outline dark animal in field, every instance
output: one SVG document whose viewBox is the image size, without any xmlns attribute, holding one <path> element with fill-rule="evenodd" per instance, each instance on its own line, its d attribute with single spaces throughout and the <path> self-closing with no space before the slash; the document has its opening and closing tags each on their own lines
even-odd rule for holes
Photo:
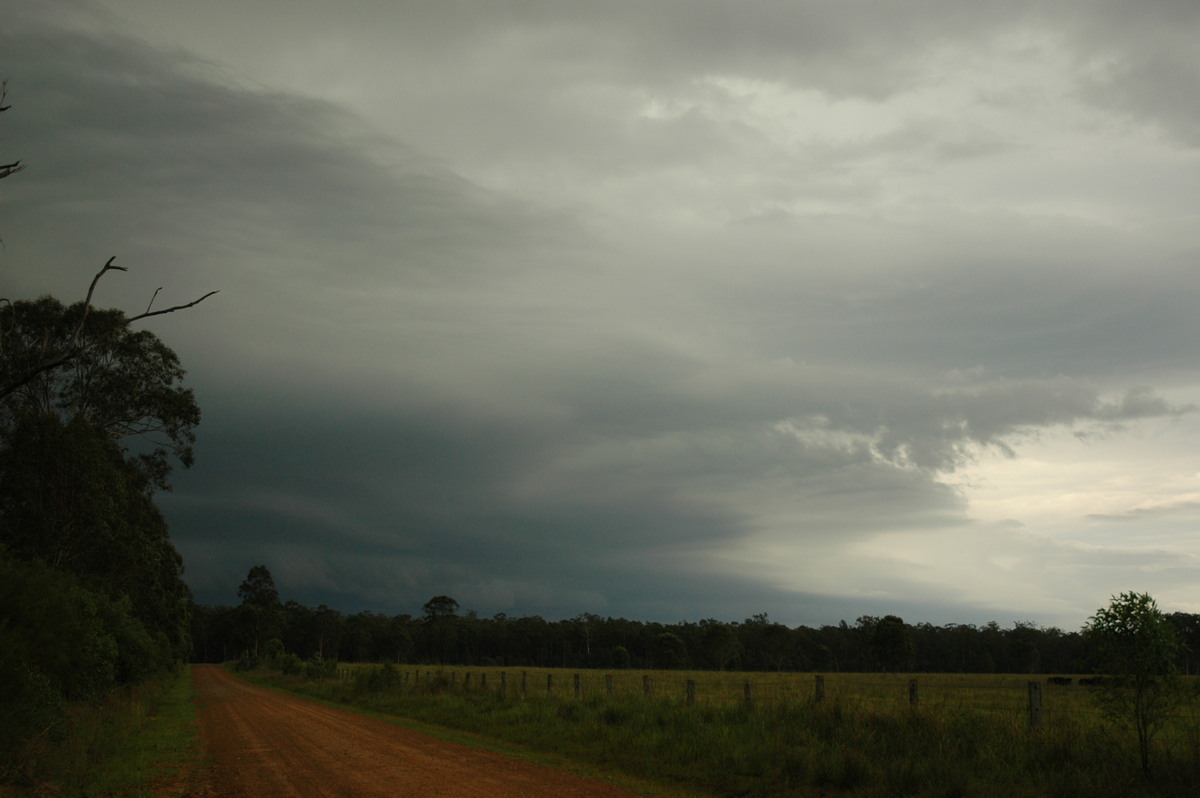
<svg viewBox="0 0 1200 798">
<path fill-rule="evenodd" d="M 1071 685 L 1073 681 L 1071 677 L 1052 676 L 1047 678 L 1047 683 L 1054 685 Z"/>
</svg>

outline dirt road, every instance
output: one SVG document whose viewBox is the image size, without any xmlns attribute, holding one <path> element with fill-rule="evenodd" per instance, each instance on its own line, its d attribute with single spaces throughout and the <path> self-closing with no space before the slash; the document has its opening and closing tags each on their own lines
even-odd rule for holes
<svg viewBox="0 0 1200 798">
<path fill-rule="evenodd" d="M 610 785 L 505 756 L 431 738 L 402 727 L 254 686 L 215 666 L 193 666 L 200 715 L 202 737 L 211 766 L 211 782 L 201 794 L 224 797 L 331 796 L 366 798 L 372 796 L 436 798 L 529 798 L 547 796 L 558 798 L 635 798 L 636 794 Z"/>
</svg>

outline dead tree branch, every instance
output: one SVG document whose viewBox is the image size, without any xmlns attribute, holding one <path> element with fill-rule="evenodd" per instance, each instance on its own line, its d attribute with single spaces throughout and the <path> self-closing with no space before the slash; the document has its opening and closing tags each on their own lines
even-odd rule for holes
<svg viewBox="0 0 1200 798">
<path fill-rule="evenodd" d="M 5 164 L 0 164 L 0 180 L 22 170 L 24 167 L 20 160 Z M 7 91 L 7 80 L 0 81 L 0 112 L 8 110 L 11 106 L 3 104 Z"/>
</svg>

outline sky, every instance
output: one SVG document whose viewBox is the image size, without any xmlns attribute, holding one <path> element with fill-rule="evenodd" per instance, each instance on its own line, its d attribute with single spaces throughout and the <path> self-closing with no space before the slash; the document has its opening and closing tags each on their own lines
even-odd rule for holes
<svg viewBox="0 0 1200 798">
<path fill-rule="evenodd" d="M 203 412 L 195 461 L 159 499 L 198 602 L 232 604 L 250 566 L 267 564 L 283 597 L 344 610 L 418 614 L 428 597 L 447 594 L 481 615 L 608 616 L 654 621 L 739 620 L 764 612 L 779 623 L 817 625 L 892 612 L 912 623 L 1032 622 L 1076 630 L 1116 592 L 1150 592 L 1166 611 L 1200 612 L 1200 211 L 1199 5 L 1192 1 L 975 4 L 952 0 L 723 2 L 713 0 L 507 1 L 325 0 L 0 0 L 0 69 L 12 108 L 0 120 L 0 158 L 28 164 L 0 192 L 0 294 L 78 299 L 107 257 L 130 269 L 102 280 L 95 302 L 140 313 L 157 287 L 161 306 L 221 291 L 196 308 L 145 323 L 180 355 Z"/>
</svg>

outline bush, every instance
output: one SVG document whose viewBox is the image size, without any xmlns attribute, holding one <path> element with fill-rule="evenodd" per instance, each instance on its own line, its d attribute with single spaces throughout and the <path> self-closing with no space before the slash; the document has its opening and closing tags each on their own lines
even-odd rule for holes
<svg viewBox="0 0 1200 798">
<path fill-rule="evenodd" d="M 112 637 L 116 647 L 115 676 L 117 683 L 127 685 L 136 684 L 163 670 L 167 665 L 164 654 L 169 646 L 162 642 L 156 643 L 146 629 L 134 616 L 131 601 L 123 595 L 119 600 L 102 603 L 99 608 L 103 624 Z"/>
<path fill-rule="evenodd" d="M 0 692 L 0 781 L 10 780 L 26 769 L 36 750 L 57 737 L 65 718 L 64 701 L 48 677 L 25 663 L 0 659 L 0 682 L 4 687 Z"/>
<path fill-rule="evenodd" d="M 386 663 L 382 667 L 369 670 L 359 670 L 355 672 L 353 687 L 353 692 L 360 695 L 370 693 L 381 693 L 397 689 L 402 685 L 402 678 L 398 669 L 390 663 Z"/>
<path fill-rule="evenodd" d="M 275 666 L 283 675 L 297 676 L 302 674 L 305 669 L 305 664 L 297 655 L 290 653 L 286 653 L 276 658 L 275 662 Z"/>
<path fill-rule="evenodd" d="M 69 700 L 93 700 L 100 697 L 117 684 L 120 651 L 111 631 L 112 626 L 124 626 L 126 615 L 108 599 L 83 588 L 76 577 L 50 568 L 39 562 L 19 562 L 0 556 L 0 629 L 4 630 L 2 643 L 5 658 L 26 664 L 49 679 L 53 689 Z"/>
<path fill-rule="evenodd" d="M 304 664 L 304 677 L 309 680 L 320 681 L 324 679 L 333 678 L 337 673 L 337 668 L 338 664 L 336 660 L 324 660 L 318 656 Z"/>
<path fill-rule="evenodd" d="M 283 642 L 278 638 L 272 638 L 266 642 L 263 648 L 263 657 L 268 667 L 279 669 L 279 663 L 281 659 L 285 654 L 285 648 Z"/>
</svg>

